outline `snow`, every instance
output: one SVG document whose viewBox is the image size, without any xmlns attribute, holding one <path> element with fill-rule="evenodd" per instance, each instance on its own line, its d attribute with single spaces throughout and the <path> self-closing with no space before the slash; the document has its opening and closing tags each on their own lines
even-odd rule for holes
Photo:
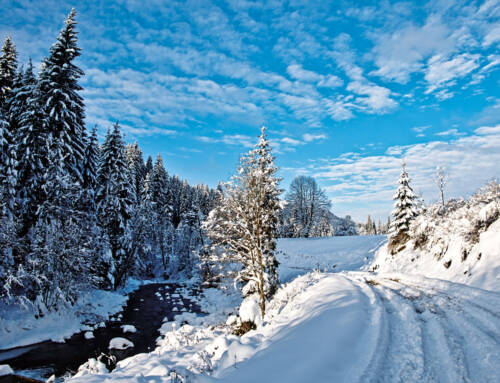
<svg viewBox="0 0 500 383">
<path fill-rule="evenodd" d="M 87 361 L 87 362 L 80 366 L 77 372 L 74 376 L 75 378 L 94 374 L 105 374 L 109 372 L 106 367 L 104 363 L 95 359 L 96 358 L 92 358 Z"/>
<path fill-rule="evenodd" d="M 0 376 L 3 376 L 13 374 L 13 371 L 9 365 L 0 365 Z"/>
<path fill-rule="evenodd" d="M 347 271 L 358 270 L 362 267 L 370 263 L 375 253 L 386 241 L 386 236 L 380 235 L 375 235 L 371 236 L 348 236 L 304 239 L 304 238 L 279 239 L 277 243 L 277 258 L 280 263 L 279 270 L 280 282 L 287 282 L 298 276 L 306 273 L 315 269 L 319 269 L 325 271 Z"/>
<path fill-rule="evenodd" d="M 235 290 L 206 289 L 198 300 L 207 316 L 185 313 L 176 316 L 174 322 L 163 322 L 155 351 L 148 354 L 140 354 L 119 362 L 113 373 L 97 372 L 73 378 L 72 382 L 98 383 L 127 381 L 131 383 L 147 381 L 176 382 L 178 377 L 191 382 L 290 382 L 363 381 L 454 382 L 463 381 L 486 382 L 500 381 L 500 293 L 469 286 L 476 283 L 483 287 L 493 283 L 499 274 L 500 244 L 500 219 L 481 234 L 477 247 L 468 257 L 472 260 L 481 251 L 483 263 L 475 262 L 469 270 L 473 276 L 464 281 L 469 285 L 456 283 L 460 273 L 451 266 L 447 269 L 433 259 L 417 264 L 424 255 L 404 252 L 388 259 L 384 236 L 377 236 L 279 240 L 280 277 L 289 281 L 281 286 L 267 306 L 264 320 L 259 321 L 260 312 L 253 297 L 248 297 L 242 302 Z M 234 326 L 252 318 L 259 323 L 257 328 L 240 337 L 233 334 Z M 385 272 L 355 271 L 369 268 L 376 264 Z M 438 279 L 416 274 L 424 269 Z M 395 272 L 394 265 L 405 266 L 405 273 Z M 337 273 L 320 271 L 332 269 L 333 263 Z M 450 246 L 449 253 L 458 249 Z"/>
<path fill-rule="evenodd" d="M 127 301 L 127 296 L 120 292 L 114 292 L 98 290 L 92 290 L 82 293 L 75 305 L 70 307 L 62 307 L 56 312 L 47 313 L 43 317 L 36 319 L 33 312 L 20 309 L 9 308 L 2 313 L 2 319 L 0 323 L 0 349 L 7 349 L 31 344 L 47 340 L 62 342 L 75 333 L 85 330 L 90 330 L 85 322 L 98 322 L 107 320 L 111 315 L 121 310 Z"/>
<path fill-rule="evenodd" d="M 249 321 L 255 323 L 256 325 L 260 325 L 262 321 L 261 312 L 259 305 L 259 300 L 258 296 L 254 294 L 244 299 L 239 309 L 239 316 L 242 322 L 246 322 Z"/>
<path fill-rule="evenodd" d="M 381 273 L 399 272 L 426 276 L 432 278 L 437 278 L 466 284 L 484 289 L 500 292 L 500 219 L 491 224 L 487 230 L 479 235 L 479 241 L 470 250 L 465 261 L 463 257 L 463 240 L 460 234 L 439 232 L 439 239 L 448 243 L 443 247 L 439 247 L 442 242 L 437 243 L 430 251 L 415 250 L 412 242 L 408 243 L 405 249 L 393 256 L 388 251 L 386 246 L 381 247 L 377 253 L 374 261 L 370 268 Z M 439 260 L 434 254 L 441 254 Z M 454 224 L 460 226 L 460 221 Z M 451 262 L 446 268 L 447 262 Z"/>
<path fill-rule="evenodd" d="M 446 281 L 394 273 L 381 275 L 365 272 L 331 273 L 312 272 L 299 277 L 281 287 L 269 304 L 264 322 L 256 329 L 240 337 L 233 335 L 230 327 L 223 324 L 208 325 L 209 320 L 186 314 L 174 323 L 165 323 L 162 336 L 155 351 L 149 354 L 140 354 L 122 361 L 112 373 L 87 375 L 83 378 L 73 378 L 72 382 L 143 382 L 146 376 L 156 381 L 174 382 L 173 372 L 192 382 L 258 382 L 395 381 L 423 382 L 446 381 L 467 381 L 482 382 L 497 381 L 500 376 L 500 355 L 498 351 L 500 335 L 500 294 Z M 191 323 L 181 325 L 181 319 Z"/>
<path fill-rule="evenodd" d="M 112 349 L 123 350 L 129 348 L 133 348 L 134 344 L 129 340 L 125 338 L 120 337 L 116 337 L 112 339 L 111 338 L 108 349 Z"/>
<path fill-rule="evenodd" d="M 136 333 L 137 331 L 136 327 L 132 325 L 123 325 L 121 326 L 123 333 Z"/>
<path fill-rule="evenodd" d="M 92 339 L 96 338 L 95 337 L 92 331 L 88 331 L 84 333 L 84 338 L 88 340 Z"/>
</svg>

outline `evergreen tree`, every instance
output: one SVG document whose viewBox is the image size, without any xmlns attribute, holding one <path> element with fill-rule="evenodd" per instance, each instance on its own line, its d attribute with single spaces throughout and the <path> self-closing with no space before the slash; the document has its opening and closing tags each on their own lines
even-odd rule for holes
<svg viewBox="0 0 500 383">
<path fill-rule="evenodd" d="M 148 156 L 147 161 L 146 159 L 145 170 L 145 174 L 151 173 L 151 172 L 153 169 L 153 161 L 151 156 Z"/>
<path fill-rule="evenodd" d="M 18 213 L 21 223 L 20 234 L 21 238 L 35 225 L 38 207 L 45 200 L 45 193 L 42 188 L 44 175 L 48 164 L 47 142 L 49 138 L 46 115 L 43 107 L 41 91 L 34 76 L 32 65 L 29 65 L 23 77 L 23 85 L 18 93 L 19 97 L 25 98 L 25 107 L 20 117 L 17 139 L 16 155 L 18 159 L 17 168 L 17 201 L 19 205 Z"/>
<path fill-rule="evenodd" d="M 99 167 L 100 152 L 97 135 L 97 127 L 94 127 L 89 138 L 85 148 L 82 177 L 83 179 L 83 188 L 89 190 L 94 194 L 97 184 L 97 179 Z"/>
<path fill-rule="evenodd" d="M 98 189 L 96 197 L 100 225 L 105 236 L 110 250 L 112 263 L 110 272 L 113 277 L 111 281 L 113 288 L 117 289 L 125 280 L 134 263 L 135 249 L 131 241 L 130 220 L 132 216 L 133 195 L 125 154 L 125 145 L 117 122 L 112 129 L 108 132 L 102 150 L 101 162 L 98 177 Z"/>
<path fill-rule="evenodd" d="M 219 204 L 211 213 L 205 225 L 208 235 L 212 241 L 212 251 L 208 254 L 210 262 L 225 263 L 235 263 L 241 266 L 234 277 L 244 285 L 242 291 L 244 295 L 257 294 L 259 298 L 262 318 L 265 313 L 265 302 L 275 291 L 279 282 L 277 272 L 278 263 L 275 257 L 276 240 L 279 210 L 279 196 L 281 192 L 278 188 L 279 180 L 276 176 L 277 169 L 263 127 L 259 141 L 255 148 L 242 158 L 237 174 L 233 179 L 233 183 L 228 185 Z"/>
<path fill-rule="evenodd" d="M 10 123 L 9 102 L 12 97 L 15 81 L 17 77 L 17 53 L 14 45 L 9 37 L 7 37 L 2 48 L 2 54 L 0 57 L 0 116 L 2 127 L 0 130 L 0 147 L 1 151 L 0 156 L 0 186 L 2 193 L 1 198 L 1 202 L 4 206 L 4 212 L 11 220 L 14 210 L 14 202 L 16 179 L 15 168 L 16 164 L 15 143 L 15 136 L 14 125 Z"/>
<path fill-rule="evenodd" d="M 399 244 L 405 243 L 409 238 L 408 234 L 411 222 L 418 214 L 415 198 L 415 194 L 410 186 L 410 179 L 406 169 L 406 165 L 403 161 L 402 167 L 402 171 L 398 181 L 399 186 L 393 198 L 395 201 L 394 208 L 392 215 L 394 218 L 390 225 L 389 241 L 389 245 L 393 248 Z"/>
<path fill-rule="evenodd" d="M 131 179 L 131 183 L 133 187 L 134 191 L 134 195 L 136 204 L 139 205 L 141 200 L 142 191 L 144 186 L 144 180 L 146 176 L 146 168 L 144 163 L 142 151 L 139 147 L 137 141 L 136 143 L 127 145 L 126 151 L 126 155 L 130 173 Z"/>
<path fill-rule="evenodd" d="M 51 138 L 47 141 L 48 165 L 42 183 L 42 188 L 46 197 L 38 208 L 39 217 L 34 228 L 30 254 L 31 279 L 36 282 L 36 293 L 38 293 L 43 306 L 38 309 L 56 310 L 60 303 L 74 303 L 78 296 L 79 287 L 85 284 L 90 270 L 90 266 L 86 259 L 91 252 L 85 250 L 85 236 L 83 222 L 87 217 L 82 215 L 77 206 L 80 195 L 80 191 L 64 168 L 63 151 L 59 141 Z"/>
<path fill-rule="evenodd" d="M 74 60 L 80 55 L 80 49 L 77 45 L 77 34 L 75 30 L 76 23 L 75 18 L 76 13 L 73 8 L 65 22 L 65 27 L 61 30 L 56 42 L 51 48 L 49 57 L 45 59 L 39 79 L 43 100 L 42 104 L 46 110 L 50 132 L 54 138 L 61 141 L 66 170 L 72 177 L 74 181 L 82 182 L 81 177 L 84 153 L 84 105 L 82 97 L 77 93 L 83 89 L 78 83 L 78 79 L 84 74 L 82 70 L 74 64 Z"/>
<path fill-rule="evenodd" d="M 16 76 L 17 66 L 17 51 L 9 35 L 6 39 L 2 48 L 2 53 L 0 57 L 0 106 L 5 112 L 8 101 L 11 96 L 11 92 L 14 86 Z"/>
<path fill-rule="evenodd" d="M 150 175 L 149 184 L 146 195 L 152 209 L 152 222 L 154 222 L 155 230 L 153 237 L 154 249 L 160 253 L 164 271 L 166 273 L 169 260 L 168 242 L 172 229 L 170 223 L 170 208 L 168 198 L 168 175 L 163 165 L 162 156 L 158 154 L 153 168 Z"/>
</svg>

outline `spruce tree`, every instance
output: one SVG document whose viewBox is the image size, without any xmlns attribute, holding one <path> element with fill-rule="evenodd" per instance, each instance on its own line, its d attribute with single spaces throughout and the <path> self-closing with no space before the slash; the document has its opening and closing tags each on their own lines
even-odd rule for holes
<svg viewBox="0 0 500 383">
<path fill-rule="evenodd" d="M 393 198 L 395 200 L 394 207 L 392 214 L 394 218 L 390 224 L 389 237 L 389 245 L 394 252 L 397 246 L 406 242 L 409 238 L 409 231 L 410 225 L 414 218 L 418 215 L 418 211 L 415 199 L 417 199 L 410 185 L 410 179 L 406 169 L 406 165 L 403 161 L 402 170 L 398 181 L 399 186 Z"/>
<path fill-rule="evenodd" d="M 211 250 L 208 254 L 208 260 L 217 264 L 234 263 L 241 265 L 236 274 L 230 273 L 235 279 L 243 284 L 242 292 L 246 296 L 257 293 L 262 317 L 264 317 L 266 300 L 274 293 L 279 283 L 277 271 L 278 262 L 275 257 L 276 239 L 279 211 L 279 195 L 281 191 L 278 187 L 279 180 L 276 176 L 277 169 L 263 127 L 259 141 L 255 148 L 242 158 L 240 165 L 232 183 L 228 185 L 222 196 L 219 204 L 210 214 L 204 226 L 211 241 Z"/>
<path fill-rule="evenodd" d="M 144 185 L 144 181 L 146 174 L 146 170 L 143 158 L 142 150 L 139 148 L 137 141 L 136 143 L 127 145 L 126 150 L 126 155 L 130 173 L 131 179 L 131 183 L 133 187 L 135 201 L 136 205 L 140 205 L 142 190 Z"/>
<path fill-rule="evenodd" d="M 153 161 L 151 156 L 148 156 L 147 161 L 146 159 L 145 170 L 145 174 L 151 173 L 151 172 L 153 168 Z"/>
<path fill-rule="evenodd" d="M 11 122 L 9 107 L 10 99 L 12 98 L 14 85 L 17 77 L 17 53 L 14 45 L 9 37 L 7 37 L 2 48 L 2 54 L 0 57 L 0 117 L 2 125 L 0 141 L 0 183 L 2 191 L 1 202 L 4 206 L 4 212 L 11 220 L 14 210 L 14 203 L 16 179 L 15 169 L 16 165 L 15 140 L 15 133 L 14 126 Z"/>
<path fill-rule="evenodd" d="M 97 127 L 94 127 L 92 130 L 89 138 L 85 148 L 82 177 L 83 179 L 83 188 L 86 189 L 91 190 L 94 195 L 97 184 L 97 178 L 99 167 L 100 152 L 98 140 L 97 135 Z"/>
<path fill-rule="evenodd" d="M 169 181 L 168 175 L 163 165 L 162 156 L 158 154 L 150 175 L 148 191 L 149 195 L 146 197 L 152 202 L 152 215 L 155 225 L 155 232 L 153 237 L 154 243 L 154 248 L 160 253 L 164 270 L 166 273 L 169 262 L 168 240 L 172 229 L 170 222 L 170 208 L 168 195 Z"/>
<path fill-rule="evenodd" d="M 101 162 L 98 177 L 98 189 L 96 198 L 99 220 L 102 230 L 106 237 L 113 263 L 111 273 L 113 277 L 112 286 L 115 290 L 124 282 L 134 263 L 134 249 L 131 239 L 131 233 L 130 220 L 132 216 L 133 196 L 125 153 L 125 145 L 117 122 L 112 129 L 108 132 L 102 150 Z"/>
<path fill-rule="evenodd" d="M 29 65 L 23 77 L 23 85 L 18 94 L 25 98 L 25 107 L 20 117 L 17 139 L 16 155 L 18 160 L 17 167 L 17 201 L 19 205 L 19 213 L 21 224 L 21 238 L 35 225 L 38 207 L 45 199 L 45 193 L 42 187 L 45 171 L 48 166 L 48 154 L 46 144 L 49 138 L 46 115 L 43 107 L 41 91 L 33 73 L 33 67 Z"/>
<path fill-rule="evenodd" d="M 76 13 L 73 8 L 65 22 L 65 27 L 61 30 L 56 42 L 51 48 L 49 57 L 44 60 L 39 80 L 43 98 L 42 104 L 46 110 L 50 132 L 54 138 L 61 141 L 66 170 L 72 177 L 74 181 L 81 182 L 81 176 L 84 153 L 84 105 L 82 97 L 77 93 L 83 89 L 78 83 L 78 79 L 84 75 L 83 71 L 75 65 L 74 61 L 80 54 L 80 49 L 77 44 L 77 34 L 75 30 L 76 23 L 75 18 Z"/>
<path fill-rule="evenodd" d="M 11 97 L 11 92 L 14 86 L 16 76 L 17 68 L 17 51 L 9 35 L 6 39 L 2 48 L 2 53 L 0 57 L 0 107 L 4 108 L 4 113 L 6 110 L 6 106 L 10 97 Z"/>
</svg>

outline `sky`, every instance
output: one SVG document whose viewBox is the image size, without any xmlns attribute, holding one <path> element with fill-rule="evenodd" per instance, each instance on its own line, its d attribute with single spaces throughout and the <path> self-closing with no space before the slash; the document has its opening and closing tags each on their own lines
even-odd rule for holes
<svg viewBox="0 0 500 383">
<path fill-rule="evenodd" d="M 86 107 L 86 122 L 88 127 L 98 125 L 101 138 L 115 121 L 119 121 L 129 142 L 138 141 L 146 155 L 162 154 L 167 171 L 191 182 L 212 185 L 228 180 L 236 169 L 239 157 L 255 144 L 262 125 L 267 126 L 285 191 L 296 175 L 313 176 L 332 200 L 332 211 L 339 216 L 350 215 L 356 220 L 365 222 L 368 214 L 384 220 L 392 209 L 392 199 L 403 159 L 412 180 L 413 189 L 429 203 L 440 199 L 434 180 L 436 166 L 445 167 L 450 179 L 444 193 L 447 198 L 466 197 L 500 173 L 500 0 L 472 1 L 447 0 L 404 2 L 237 0 L 222 1 L 124 0 L 118 1 L 0 0 L 0 39 L 10 35 L 18 49 L 21 64 L 32 58 L 37 64 L 46 56 L 72 6 L 76 8 L 81 56 L 77 63 L 87 74 L 81 81 Z"/>
</svg>

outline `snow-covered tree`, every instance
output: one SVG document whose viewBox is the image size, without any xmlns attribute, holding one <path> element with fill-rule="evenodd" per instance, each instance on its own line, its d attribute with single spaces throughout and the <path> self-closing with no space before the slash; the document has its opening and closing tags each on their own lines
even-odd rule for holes
<svg viewBox="0 0 500 383">
<path fill-rule="evenodd" d="M 78 208 L 80 191 L 64 168 L 64 162 L 63 151 L 59 141 L 55 139 L 50 139 L 46 142 L 48 157 L 48 166 L 44 174 L 42 182 L 45 198 L 38 208 L 38 219 L 34 228 L 28 262 L 30 266 L 31 278 L 34 282 L 39 299 L 43 305 L 40 309 L 56 310 L 60 303 L 74 303 L 78 296 L 79 287 L 86 283 L 90 268 L 87 258 L 94 249 L 85 252 L 86 238 L 84 222 L 87 218 Z"/>
<path fill-rule="evenodd" d="M 18 93 L 26 97 L 25 107 L 21 114 L 18 128 L 16 153 L 18 161 L 17 166 L 17 202 L 19 206 L 18 214 L 21 222 L 20 234 L 21 238 L 35 225 L 38 207 L 45 200 L 45 194 L 42 188 L 43 179 L 48 163 L 47 143 L 49 136 L 46 114 L 42 102 L 42 97 L 40 88 L 33 73 L 33 67 L 29 65 L 23 77 L 23 85 Z"/>
<path fill-rule="evenodd" d="M 14 209 L 14 202 L 16 179 L 15 167 L 16 165 L 15 136 L 14 125 L 10 123 L 10 117 L 9 102 L 13 95 L 13 90 L 17 74 L 17 53 L 14 45 L 9 37 L 7 37 L 2 48 L 2 53 L 0 57 L 0 123 L 2 126 L 0 129 L 0 176 L 1 202 L 4 206 L 3 213 L 8 215 L 11 220 Z"/>
<path fill-rule="evenodd" d="M 111 271 L 113 288 L 117 289 L 125 280 L 134 263 L 135 249 L 131 241 L 130 220 L 132 216 L 133 194 L 125 153 L 125 145 L 117 122 L 112 129 L 108 132 L 102 150 L 101 161 L 98 176 L 98 187 L 96 198 L 100 226 L 106 238 L 112 260 Z"/>
<path fill-rule="evenodd" d="M 151 156 L 148 156 L 147 161 L 146 159 L 145 170 L 145 174 L 146 174 L 150 173 L 153 169 L 153 161 Z"/>
<path fill-rule="evenodd" d="M 97 128 L 95 127 L 91 130 L 91 134 L 86 144 L 84 157 L 83 170 L 82 174 L 83 176 L 83 188 L 87 188 L 95 190 L 97 183 L 97 179 L 99 167 L 100 157 L 100 150 L 97 135 Z"/>
<path fill-rule="evenodd" d="M 331 204 L 324 191 L 318 185 L 316 181 L 313 177 L 303 176 L 298 176 L 291 183 L 289 192 L 286 199 L 286 203 L 284 211 L 284 218 L 288 226 L 292 237 L 308 237 L 313 236 L 326 231 L 319 226 L 324 226 Z"/>
<path fill-rule="evenodd" d="M 0 107 L 5 108 L 8 102 L 8 100 L 11 96 L 11 92 L 13 88 L 17 70 L 17 52 L 14 44 L 9 35 L 5 40 L 0 57 Z"/>
<path fill-rule="evenodd" d="M 151 221 L 154 225 L 153 240 L 154 249 L 160 253 L 164 271 L 166 274 L 169 261 L 169 245 L 171 246 L 171 240 L 170 235 L 172 231 L 170 220 L 170 208 L 168 198 L 168 175 L 163 165 L 162 156 L 158 154 L 153 168 L 150 174 L 149 180 L 149 184 L 144 192 L 144 197 L 147 201 L 147 205 L 151 210 Z"/>
<path fill-rule="evenodd" d="M 413 220 L 418 214 L 418 209 L 415 201 L 416 197 L 410 185 L 410 178 L 406 170 L 406 165 L 403 161 L 402 170 L 398 182 L 399 186 L 393 198 L 395 200 L 394 207 L 392 214 L 394 218 L 390 224 L 389 237 L 389 245 L 393 247 L 406 242 L 409 238 L 408 232 L 409 234 L 410 225 Z"/>
<path fill-rule="evenodd" d="M 444 207 L 445 203 L 444 194 L 444 190 L 449 180 L 449 175 L 444 167 L 438 166 L 436 168 L 436 172 L 434 180 L 436 185 L 438 188 L 440 193 L 441 201 L 441 202 Z"/>
<path fill-rule="evenodd" d="M 80 54 L 80 49 L 77 44 L 77 33 L 75 29 L 76 24 L 75 17 L 76 13 L 74 8 L 65 21 L 65 27 L 61 30 L 56 42 L 51 47 L 49 57 L 44 60 L 39 79 L 42 97 L 42 104 L 46 110 L 50 134 L 56 139 L 61 141 L 66 171 L 73 177 L 74 181 L 81 182 L 81 176 L 85 146 L 83 141 L 84 133 L 84 105 L 83 98 L 77 93 L 83 89 L 78 83 L 79 78 L 83 76 L 83 71 L 73 62 Z"/>
<path fill-rule="evenodd" d="M 131 183 L 134 189 L 134 195 L 136 204 L 139 205 L 141 200 L 142 190 L 144 186 L 144 180 L 146 176 L 146 170 L 143 158 L 142 150 L 140 148 L 137 142 L 127 145 L 126 150 L 126 155 L 130 173 L 131 179 Z"/>
<path fill-rule="evenodd" d="M 279 210 L 279 196 L 281 191 L 278 187 L 279 180 L 276 176 L 277 168 L 274 164 L 274 159 L 263 127 L 259 141 L 255 148 L 242 158 L 237 173 L 233 178 L 232 183 L 228 184 L 218 205 L 210 214 L 204 226 L 211 241 L 211 250 L 208 254 L 209 261 L 219 264 L 229 263 L 240 266 L 233 272 L 229 274 L 243 284 L 242 292 L 246 296 L 256 293 L 259 299 L 262 318 L 264 316 L 266 300 L 273 294 L 279 283 L 277 272 L 278 263 L 275 257 L 276 240 Z"/>
</svg>

